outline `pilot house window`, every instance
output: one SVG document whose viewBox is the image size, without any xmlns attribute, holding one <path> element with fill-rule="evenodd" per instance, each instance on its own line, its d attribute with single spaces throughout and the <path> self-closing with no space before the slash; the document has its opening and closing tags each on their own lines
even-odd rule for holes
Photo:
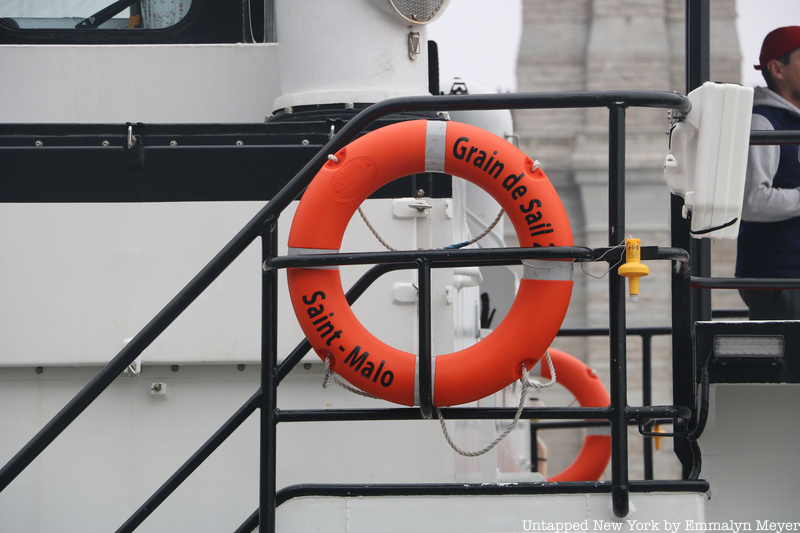
<svg viewBox="0 0 800 533">
<path fill-rule="evenodd" d="M 185 17 L 191 7 L 192 0 L 76 0 L 55 2 L 44 0 L 0 0 L 0 16 L 5 24 L 17 29 L 43 29 L 66 30 L 72 29 L 85 30 L 89 29 L 108 30 L 135 29 L 164 29 L 175 25 Z"/>
</svg>

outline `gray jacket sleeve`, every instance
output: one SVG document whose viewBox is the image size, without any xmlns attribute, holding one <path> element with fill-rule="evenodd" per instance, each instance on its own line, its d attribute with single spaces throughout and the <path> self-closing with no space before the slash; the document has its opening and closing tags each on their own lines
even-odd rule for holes
<svg viewBox="0 0 800 533">
<path fill-rule="evenodd" d="M 743 203 L 742 214 L 742 220 L 757 222 L 774 222 L 800 216 L 800 188 L 787 189 L 773 187 L 773 178 L 777 170 L 779 161 L 780 147 L 776 145 L 753 145 L 749 150 Z M 774 129 L 767 119 L 760 115 L 754 113 L 751 124 L 751 130 L 770 130 Z"/>
</svg>

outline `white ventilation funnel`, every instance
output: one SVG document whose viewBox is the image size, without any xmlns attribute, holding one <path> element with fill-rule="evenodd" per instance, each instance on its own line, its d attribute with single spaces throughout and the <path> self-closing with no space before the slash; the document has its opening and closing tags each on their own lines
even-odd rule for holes
<svg viewBox="0 0 800 533">
<path fill-rule="evenodd" d="M 415 96 L 428 94 L 427 26 L 418 24 L 410 24 L 394 10 L 388 11 L 393 5 L 377 6 L 375 0 L 275 0 L 276 26 L 280 60 L 281 95 L 275 100 L 274 109 L 287 111 L 300 106 L 371 103 L 398 96 Z M 429 11 L 420 11 L 419 18 Z"/>
</svg>

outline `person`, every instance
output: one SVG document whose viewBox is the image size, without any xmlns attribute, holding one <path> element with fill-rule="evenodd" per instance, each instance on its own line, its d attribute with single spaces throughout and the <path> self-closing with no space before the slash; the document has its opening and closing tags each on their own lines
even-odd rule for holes
<svg viewBox="0 0 800 533">
<path fill-rule="evenodd" d="M 751 278 L 800 278 L 800 161 L 798 157 L 798 144 L 780 145 L 750 145 L 741 221 L 738 239 L 735 276 Z M 751 130 L 800 130 L 800 26 L 786 26 L 774 30 L 765 37 L 756 69 L 761 71 L 768 87 L 755 87 Z M 779 320 L 800 319 L 800 290 L 784 289 L 754 290 L 739 290 L 748 308 L 750 320 Z"/>
</svg>

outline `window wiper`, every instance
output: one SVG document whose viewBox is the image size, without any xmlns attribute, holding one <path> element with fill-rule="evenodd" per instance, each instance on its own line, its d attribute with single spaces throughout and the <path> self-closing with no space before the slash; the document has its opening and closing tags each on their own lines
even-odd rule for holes
<svg viewBox="0 0 800 533">
<path fill-rule="evenodd" d="M 78 29 L 97 28 L 98 27 L 138 1 L 139 0 L 118 0 L 76 24 L 75 28 Z"/>
</svg>

